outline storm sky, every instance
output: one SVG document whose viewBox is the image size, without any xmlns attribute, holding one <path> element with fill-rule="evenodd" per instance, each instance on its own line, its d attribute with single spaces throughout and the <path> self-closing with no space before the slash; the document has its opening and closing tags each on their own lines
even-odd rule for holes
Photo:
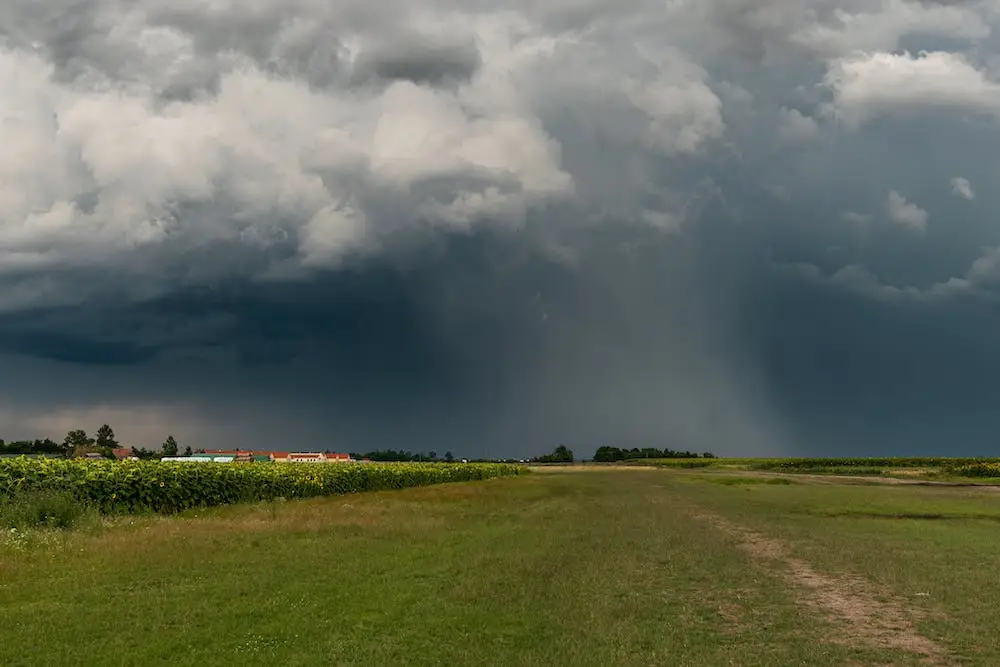
<svg viewBox="0 0 1000 667">
<path fill-rule="evenodd" d="M 996 218 L 1000 180 L 1000 1 L 823 0 L 502 0 L 491 2 L 440 0 L 7 0 L 0 4 L 0 438 L 54 437 L 109 421 L 125 444 L 155 448 L 171 432 L 182 446 L 362 450 L 387 447 L 471 456 L 534 456 L 562 443 L 589 457 L 598 445 L 671 447 L 731 455 L 995 454 L 1000 423 L 1000 222 Z"/>
</svg>

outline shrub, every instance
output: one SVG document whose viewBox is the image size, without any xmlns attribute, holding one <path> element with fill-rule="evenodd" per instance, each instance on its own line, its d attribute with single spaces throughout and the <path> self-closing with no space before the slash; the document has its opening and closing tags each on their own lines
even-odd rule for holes
<svg viewBox="0 0 1000 667">
<path fill-rule="evenodd" d="M 1000 477 L 1000 463 L 973 463 L 949 468 L 948 472 L 957 476 L 985 478 L 995 478 Z"/>
<path fill-rule="evenodd" d="M 87 505 L 80 502 L 71 491 L 45 488 L 33 488 L 17 494 L 7 502 L 0 504 L 0 527 L 10 529 L 49 528 L 64 529 L 71 528 L 93 512 Z"/>
</svg>

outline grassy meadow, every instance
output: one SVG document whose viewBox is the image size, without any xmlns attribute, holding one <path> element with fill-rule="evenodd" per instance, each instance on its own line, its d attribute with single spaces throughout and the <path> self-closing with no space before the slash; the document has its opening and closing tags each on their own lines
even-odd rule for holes
<svg viewBox="0 0 1000 667">
<path fill-rule="evenodd" d="M 173 516 L 92 517 L 71 530 L 20 530 L 0 538 L 0 665 L 19 665 L 643 665 L 1000 665 L 1000 549 L 1000 496 L 993 487 L 934 486 L 734 470 L 595 466 L 539 469 L 530 475 L 282 502 L 251 503 L 187 511 Z"/>
</svg>

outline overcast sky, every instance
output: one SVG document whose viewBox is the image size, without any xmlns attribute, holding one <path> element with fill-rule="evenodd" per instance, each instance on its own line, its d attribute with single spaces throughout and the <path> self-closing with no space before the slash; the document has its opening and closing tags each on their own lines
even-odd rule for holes
<svg viewBox="0 0 1000 667">
<path fill-rule="evenodd" d="M 533 456 L 563 443 L 588 456 L 601 444 L 710 450 L 722 455 L 996 454 L 1000 427 L 1000 224 L 997 217 L 1000 141 L 1000 1 L 645 0 L 468 0 L 4 0 L 0 10 L 0 438 L 62 437 L 68 429 L 111 423 L 124 443 L 156 448 L 170 432 L 182 445 L 357 450 L 388 447 L 472 456 Z"/>
</svg>

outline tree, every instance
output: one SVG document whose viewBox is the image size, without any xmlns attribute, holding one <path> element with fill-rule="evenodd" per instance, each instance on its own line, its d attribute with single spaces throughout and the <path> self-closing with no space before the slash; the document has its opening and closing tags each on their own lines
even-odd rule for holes
<svg viewBox="0 0 1000 667">
<path fill-rule="evenodd" d="M 178 452 L 178 445 L 176 441 L 172 435 L 168 435 L 168 436 L 162 445 L 162 451 L 165 456 L 176 456 Z"/>
<path fill-rule="evenodd" d="M 454 461 L 454 457 L 451 451 L 447 451 L 445 454 L 445 460 L 448 462 L 452 462 Z"/>
<path fill-rule="evenodd" d="M 107 424 L 103 424 L 98 430 L 96 434 L 96 446 L 102 449 L 115 449 L 118 445 L 113 429 Z"/>
<path fill-rule="evenodd" d="M 64 445 L 70 447 L 86 447 L 94 444 L 94 440 L 88 437 L 85 431 L 81 429 L 70 430 L 64 440 Z"/>
<path fill-rule="evenodd" d="M 593 457 L 594 462 L 611 462 L 623 459 L 623 454 L 620 448 L 608 446 L 600 446 L 596 451 Z"/>
<path fill-rule="evenodd" d="M 668 448 L 662 450 L 654 448 L 641 448 L 624 449 L 610 446 L 602 446 L 597 449 L 593 458 L 594 462 L 610 462 L 640 459 L 664 459 L 697 458 L 698 454 L 688 451 L 675 451 Z M 705 458 L 714 458 L 713 453 L 706 452 L 701 455 Z"/>
<path fill-rule="evenodd" d="M 563 445 L 558 445 L 553 453 L 555 457 L 559 460 L 566 462 L 572 462 L 574 458 L 573 452 Z"/>
<path fill-rule="evenodd" d="M 546 463 L 573 462 L 574 458 L 573 452 L 564 445 L 558 445 L 552 453 L 537 457 L 533 461 Z"/>
<path fill-rule="evenodd" d="M 192 456 L 192 448 L 189 446 L 187 446 L 184 451 L 184 456 L 188 457 Z"/>
<path fill-rule="evenodd" d="M 429 452 L 428 456 L 430 460 L 436 460 L 437 458 L 437 452 L 433 450 Z"/>
<path fill-rule="evenodd" d="M 144 448 L 138 449 L 136 447 L 132 447 L 132 456 L 140 460 L 154 460 L 158 458 L 157 452 L 148 450 Z"/>
<path fill-rule="evenodd" d="M 94 444 L 95 440 L 89 437 L 83 429 L 70 430 L 63 442 L 63 447 L 74 456 L 82 456 L 91 450 Z"/>
</svg>

